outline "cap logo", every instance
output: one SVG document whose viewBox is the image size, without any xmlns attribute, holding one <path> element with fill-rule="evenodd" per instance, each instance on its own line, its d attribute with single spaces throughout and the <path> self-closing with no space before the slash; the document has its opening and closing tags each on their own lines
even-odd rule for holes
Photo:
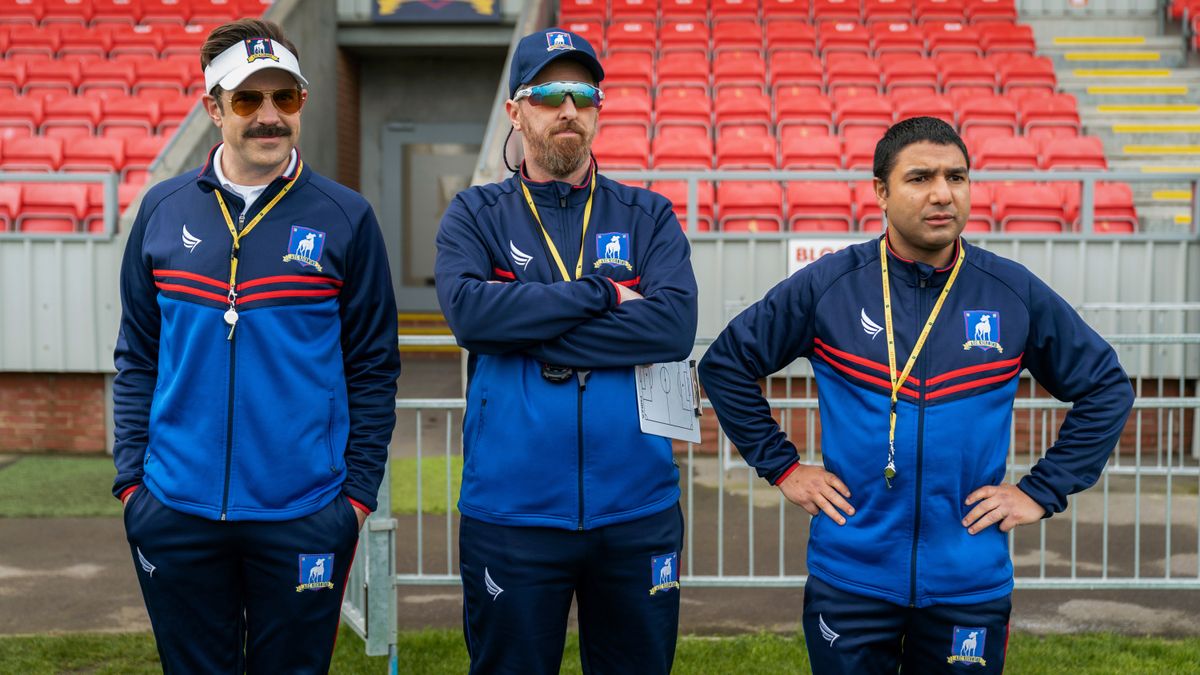
<svg viewBox="0 0 1200 675">
<path fill-rule="evenodd" d="M 567 50 L 575 50 L 572 42 L 571 35 L 566 32 L 548 32 L 546 35 L 548 45 L 546 51 Z"/>
<path fill-rule="evenodd" d="M 279 62 L 279 57 L 273 52 L 273 44 L 271 40 L 266 38 L 251 38 L 244 41 L 247 54 L 247 62 L 253 62 L 260 59 L 270 59 Z"/>
</svg>

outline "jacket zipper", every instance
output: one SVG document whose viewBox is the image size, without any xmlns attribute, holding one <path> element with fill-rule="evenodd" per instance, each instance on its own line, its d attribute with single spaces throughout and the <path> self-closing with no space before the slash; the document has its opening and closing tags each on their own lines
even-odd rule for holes
<svg viewBox="0 0 1200 675">
<path fill-rule="evenodd" d="M 923 429 L 925 402 L 924 392 L 922 388 L 918 393 L 918 405 L 915 490 L 915 512 L 910 573 L 910 605 L 915 607 L 916 595 L 918 547 L 921 522 L 921 497 L 923 478 Z M 926 279 L 920 279 L 918 285 L 918 321 L 917 325 L 919 330 L 927 319 L 924 308 L 928 285 Z M 926 361 L 922 361 L 917 370 L 923 383 L 927 378 L 926 369 Z"/>
<path fill-rule="evenodd" d="M 578 502 L 579 514 L 577 530 L 582 531 L 584 527 L 584 459 L 583 410 L 584 392 L 586 388 L 586 380 L 590 374 L 590 370 L 581 370 L 577 369 L 576 374 L 578 379 L 577 408 L 577 450 L 578 472 Z"/>
<path fill-rule="evenodd" d="M 229 381 L 227 397 L 227 431 L 224 482 L 220 521 L 226 520 L 230 482 L 233 433 L 233 423 L 236 364 L 236 343 L 233 338 L 232 328 L 228 338 L 229 346 Z M 245 218 L 245 209 L 238 218 L 238 231 L 241 231 Z M 231 265 L 233 259 L 238 257 L 240 251 L 235 247 L 231 246 Z"/>
</svg>

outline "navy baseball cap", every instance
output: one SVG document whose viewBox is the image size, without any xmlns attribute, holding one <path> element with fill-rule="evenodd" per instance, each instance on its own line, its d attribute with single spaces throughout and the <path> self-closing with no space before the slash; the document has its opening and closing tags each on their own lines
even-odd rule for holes
<svg viewBox="0 0 1200 675">
<path fill-rule="evenodd" d="M 580 62 L 592 73 L 598 83 L 603 80 L 604 72 L 593 48 L 587 40 L 580 35 L 555 27 L 527 35 L 519 42 L 511 64 L 509 80 L 510 98 L 514 95 L 521 84 L 530 82 L 546 65 L 560 58 L 570 58 Z"/>
</svg>

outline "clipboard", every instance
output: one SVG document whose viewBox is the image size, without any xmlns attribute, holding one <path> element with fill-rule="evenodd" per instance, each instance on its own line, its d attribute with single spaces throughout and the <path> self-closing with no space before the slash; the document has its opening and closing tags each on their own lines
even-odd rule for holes
<svg viewBox="0 0 1200 675">
<path fill-rule="evenodd" d="M 698 444 L 701 440 L 700 423 L 700 389 L 695 360 L 659 363 L 635 367 L 635 380 L 641 432 Z"/>
</svg>

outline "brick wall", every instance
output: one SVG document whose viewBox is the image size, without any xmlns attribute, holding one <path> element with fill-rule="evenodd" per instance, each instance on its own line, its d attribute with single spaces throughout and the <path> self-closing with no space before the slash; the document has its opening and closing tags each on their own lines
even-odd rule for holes
<svg viewBox="0 0 1200 675">
<path fill-rule="evenodd" d="M 0 373 L 0 452 L 40 452 L 49 451 L 82 452 L 97 452 L 106 450 L 104 374 Z"/>
</svg>

